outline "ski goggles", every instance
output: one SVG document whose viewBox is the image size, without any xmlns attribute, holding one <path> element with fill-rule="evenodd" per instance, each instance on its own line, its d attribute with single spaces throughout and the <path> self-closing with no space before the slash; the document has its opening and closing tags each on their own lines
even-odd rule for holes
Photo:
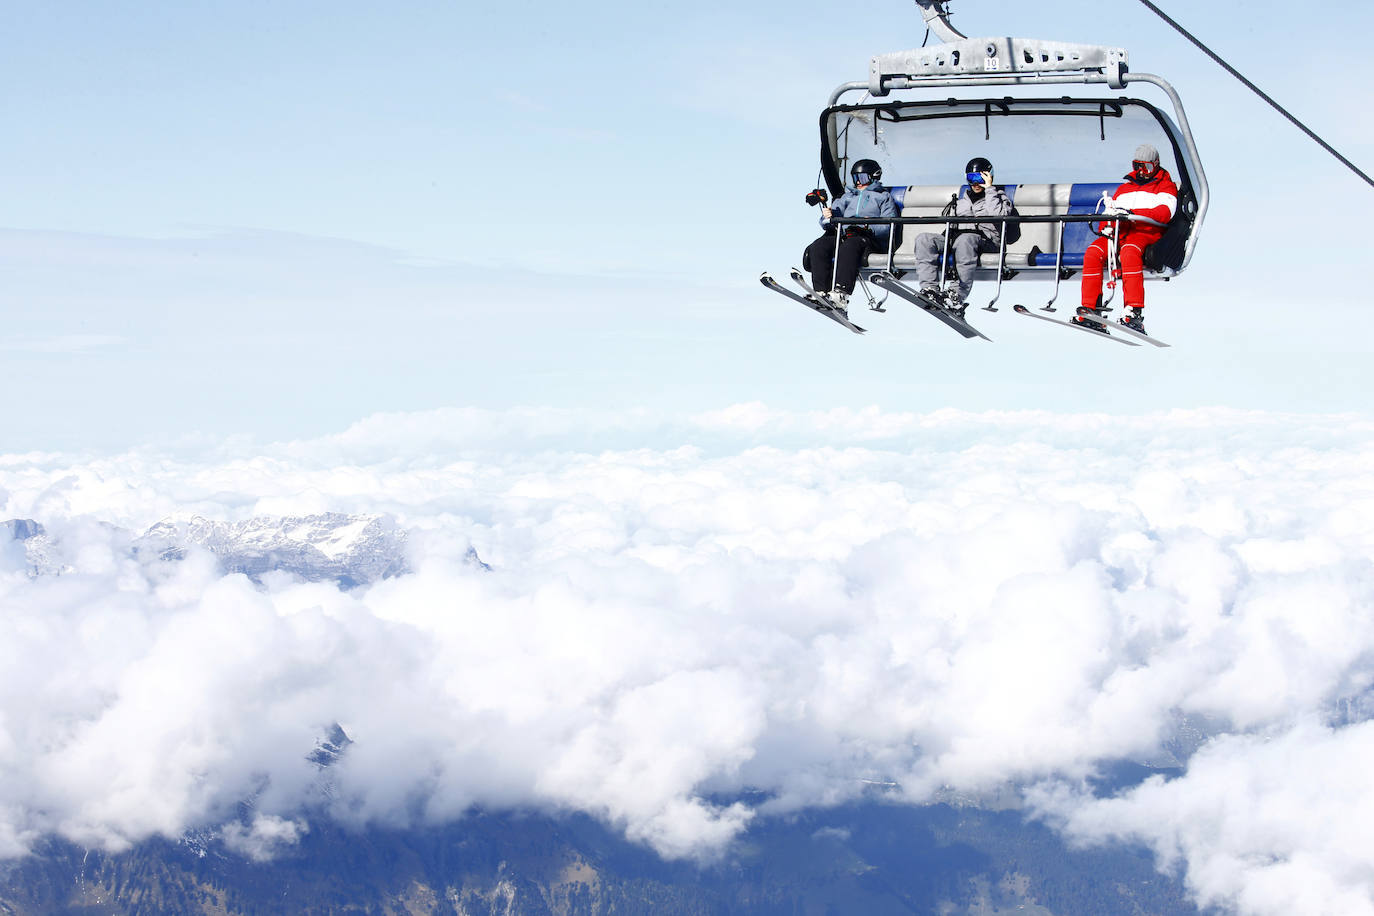
<svg viewBox="0 0 1374 916">
<path fill-rule="evenodd" d="M 1133 160 L 1132 164 L 1133 172 L 1143 174 L 1148 174 L 1158 168 L 1158 163 L 1154 161 Z"/>
<path fill-rule="evenodd" d="M 966 172 L 966 179 L 970 185 L 971 184 L 981 185 L 985 183 L 985 179 L 983 174 L 978 172 Z"/>
<path fill-rule="evenodd" d="M 852 177 L 855 185 L 867 185 L 872 183 L 873 178 L 869 173 L 860 171 L 852 174 Z"/>
</svg>

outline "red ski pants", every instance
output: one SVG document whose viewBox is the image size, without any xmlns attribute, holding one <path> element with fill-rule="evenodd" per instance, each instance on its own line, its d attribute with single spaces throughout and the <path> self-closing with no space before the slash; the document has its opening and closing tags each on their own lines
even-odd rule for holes
<svg viewBox="0 0 1374 916">
<path fill-rule="evenodd" d="M 1142 238 L 1137 235 L 1127 234 L 1118 246 L 1124 306 L 1138 310 L 1143 309 L 1144 303 L 1143 249 L 1154 242 L 1155 238 Z M 1109 241 L 1106 237 L 1096 239 L 1085 251 L 1081 293 L 1082 304 L 1087 307 L 1095 307 L 1102 292 L 1103 274 L 1107 266 Z"/>
</svg>

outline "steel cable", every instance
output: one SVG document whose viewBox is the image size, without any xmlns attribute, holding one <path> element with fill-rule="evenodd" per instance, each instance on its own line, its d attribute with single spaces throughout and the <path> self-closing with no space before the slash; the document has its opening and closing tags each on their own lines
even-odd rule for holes
<svg viewBox="0 0 1374 916">
<path fill-rule="evenodd" d="M 1373 188 L 1374 180 L 1288 111 L 1164 12 L 1150 0 L 1139 0 L 1146 6 L 1224 69 L 1261 98 L 1314 141 Z"/>
</svg>

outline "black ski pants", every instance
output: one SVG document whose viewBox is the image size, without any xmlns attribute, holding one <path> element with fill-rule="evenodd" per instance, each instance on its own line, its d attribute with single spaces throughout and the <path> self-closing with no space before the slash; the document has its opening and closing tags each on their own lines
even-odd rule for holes
<svg viewBox="0 0 1374 916">
<path fill-rule="evenodd" d="M 810 271 L 813 288 L 820 293 L 832 290 L 832 269 L 834 278 L 834 288 L 851 295 L 856 284 L 860 268 L 867 256 L 876 246 L 871 234 L 863 233 L 841 239 L 837 258 L 836 253 L 836 233 L 831 231 L 809 244 L 803 258 L 804 266 Z"/>
</svg>

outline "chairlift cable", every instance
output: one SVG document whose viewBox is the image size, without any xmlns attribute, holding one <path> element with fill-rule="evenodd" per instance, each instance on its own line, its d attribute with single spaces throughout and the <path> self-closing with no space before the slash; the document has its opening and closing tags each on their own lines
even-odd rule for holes
<svg viewBox="0 0 1374 916">
<path fill-rule="evenodd" d="M 1147 7 L 1238 80 L 1261 98 L 1314 141 L 1368 184 L 1374 188 L 1374 178 L 1364 172 L 1288 111 L 1164 12 L 1150 0 L 1139 0 Z"/>
</svg>

